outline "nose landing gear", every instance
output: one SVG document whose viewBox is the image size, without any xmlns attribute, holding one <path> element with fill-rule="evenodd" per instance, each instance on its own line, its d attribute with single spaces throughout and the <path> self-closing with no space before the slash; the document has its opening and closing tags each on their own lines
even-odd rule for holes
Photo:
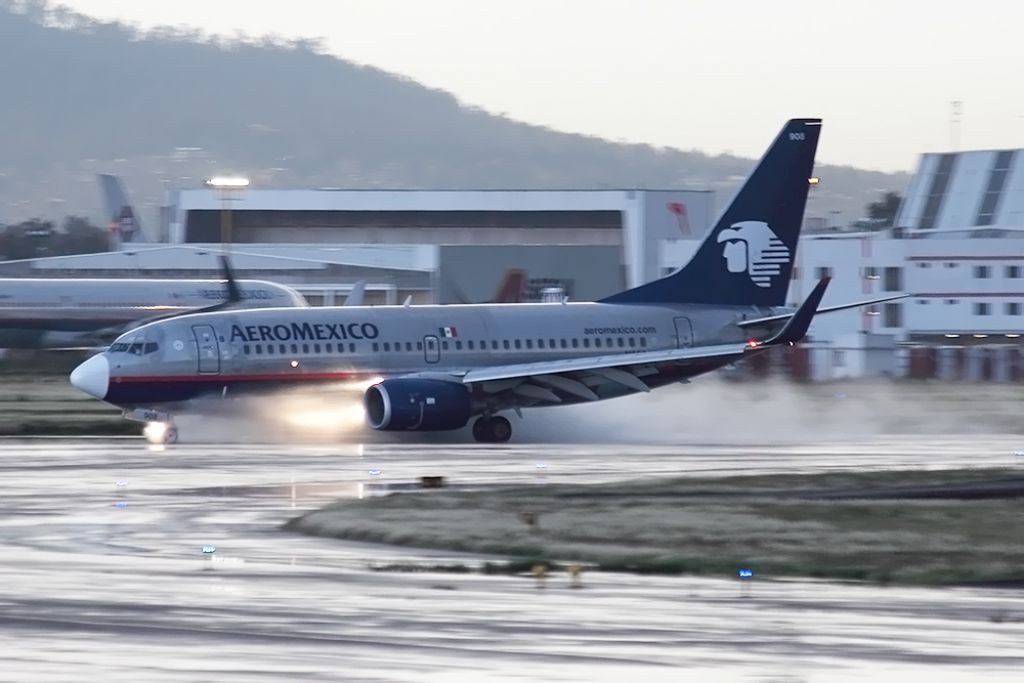
<svg viewBox="0 0 1024 683">
<path fill-rule="evenodd" d="M 172 444 L 177 442 L 178 438 L 178 430 L 174 424 L 169 422 L 148 422 L 143 430 L 143 434 L 149 443 L 154 444 Z"/>
<path fill-rule="evenodd" d="M 512 429 L 509 420 L 501 416 L 489 416 L 484 415 L 477 419 L 474 423 L 472 429 L 473 436 L 476 441 L 484 443 L 504 443 L 509 441 L 512 433 Z"/>
</svg>

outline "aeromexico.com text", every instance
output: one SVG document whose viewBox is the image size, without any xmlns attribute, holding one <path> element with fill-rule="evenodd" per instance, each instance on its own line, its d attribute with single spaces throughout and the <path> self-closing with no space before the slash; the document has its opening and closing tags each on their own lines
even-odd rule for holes
<svg viewBox="0 0 1024 683">
<path fill-rule="evenodd" d="M 652 334 L 657 332 L 657 327 L 640 326 L 642 327 L 596 327 L 584 328 L 584 335 L 618 335 L 641 334 Z"/>
<path fill-rule="evenodd" d="M 291 324 L 232 326 L 230 341 L 258 342 L 263 341 L 339 341 L 369 339 L 376 339 L 379 335 L 379 329 L 373 323 L 289 323 Z"/>
</svg>

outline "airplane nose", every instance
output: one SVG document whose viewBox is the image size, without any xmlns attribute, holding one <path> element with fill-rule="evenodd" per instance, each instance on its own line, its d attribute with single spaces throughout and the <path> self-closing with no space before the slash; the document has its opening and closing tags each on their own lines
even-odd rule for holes
<svg viewBox="0 0 1024 683">
<path fill-rule="evenodd" d="M 99 399 L 104 399 L 107 394 L 110 376 L 108 359 L 100 353 L 88 359 L 73 370 L 70 376 L 71 384 L 85 393 Z"/>
</svg>

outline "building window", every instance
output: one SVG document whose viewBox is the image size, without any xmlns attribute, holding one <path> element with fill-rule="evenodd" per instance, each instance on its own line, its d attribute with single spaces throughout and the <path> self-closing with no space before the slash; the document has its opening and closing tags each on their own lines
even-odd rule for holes
<svg viewBox="0 0 1024 683">
<path fill-rule="evenodd" d="M 1007 302 L 1004 306 L 1004 310 L 1006 315 L 1017 316 L 1021 315 L 1021 303 L 1017 302 Z"/>
<path fill-rule="evenodd" d="M 1013 279 L 1021 279 L 1021 267 L 1018 265 L 1011 265 L 1005 267 L 1004 272 L 1006 278 Z"/>
<path fill-rule="evenodd" d="M 917 265 L 918 268 L 929 268 L 931 267 L 931 263 L 927 262 L 918 262 Z"/>
<path fill-rule="evenodd" d="M 832 267 L 817 267 L 815 271 L 816 273 L 816 279 L 820 279 L 832 276 Z"/>
<path fill-rule="evenodd" d="M 898 303 L 888 303 L 884 305 L 883 314 L 883 325 L 888 328 L 897 328 L 902 327 L 903 323 L 902 318 L 902 305 Z"/>
<path fill-rule="evenodd" d="M 991 270 L 990 266 L 986 265 L 976 265 L 973 269 L 974 278 L 979 279 L 986 279 L 990 278 L 991 274 Z"/>
<path fill-rule="evenodd" d="M 903 291 L 902 274 L 902 268 L 896 267 L 886 267 L 884 270 L 884 291 L 891 292 Z"/>
<path fill-rule="evenodd" d="M 956 299 L 945 299 L 944 302 L 945 305 L 955 305 L 959 303 L 960 302 Z"/>
<path fill-rule="evenodd" d="M 841 368 L 845 366 L 845 354 L 843 350 L 833 350 L 833 366 L 837 368 Z"/>
<path fill-rule="evenodd" d="M 990 315 L 990 304 L 987 302 L 976 302 L 973 307 L 974 315 L 982 316 L 986 316 Z"/>
<path fill-rule="evenodd" d="M 945 268 L 950 269 L 957 268 L 958 264 L 954 262 L 945 262 L 944 265 Z"/>
<path fill-rule="evenodd" d="M 878 275 L 877 268 L 873 266 L 869 266 L 864 268 L 864 277 L 867 279 L 877 279 Z"/>
<path fill-rule="evenodd" d="M 917 299 L 916 302 L 919 305 L 928 305 L 931 303 L 930 300 L 926 299 Z"/>
</svg>

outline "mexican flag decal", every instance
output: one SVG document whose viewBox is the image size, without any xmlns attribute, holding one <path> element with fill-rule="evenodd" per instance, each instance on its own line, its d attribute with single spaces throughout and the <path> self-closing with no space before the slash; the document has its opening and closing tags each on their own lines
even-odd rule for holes
<svg viewBox="0 0 1024 683">
<path fill-rule="evenodd" d="M 448 326 L 439 328 L 439 336 L 446 338 L 453 338 L 457 337 L 457 329 L 452 326 Z"/>
</svg>

